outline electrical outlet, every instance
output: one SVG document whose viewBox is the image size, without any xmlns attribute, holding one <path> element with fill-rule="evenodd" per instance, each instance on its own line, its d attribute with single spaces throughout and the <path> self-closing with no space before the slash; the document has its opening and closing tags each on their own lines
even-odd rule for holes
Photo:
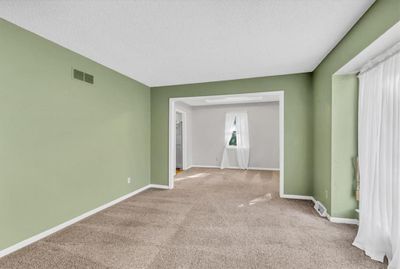
<svg viewBox="0 0 400 269">
<path fill-rule="evenodd" d="M 128 177 L 127 182 L 129 185 L 131 182 L 131 177 Z"/>
</svg>

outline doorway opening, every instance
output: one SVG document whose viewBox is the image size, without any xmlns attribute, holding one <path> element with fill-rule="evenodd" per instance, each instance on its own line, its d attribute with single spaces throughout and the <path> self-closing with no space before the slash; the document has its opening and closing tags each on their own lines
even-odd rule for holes
<svg viewBox="0 0 400 269">
<path fill-rule="evenodd" d="M 199 169 L 209 168 L 212 169 L 220 168 L 222 154 L 214 154 L 212 158 L 207 158 L 212 163 L 209 165 L 202 163 L 198 164 L 199 153 L 196 149 L 200 146 L 190 144 L 196 144 L 194 140 L 203 140 L 203 151 L 214 151 L 218 146 L 220 151 L 226 149 L 226 156 L 229 161 L 229 165 L 224 167 L 228 169 L 242 169 L 243 171 L 258 170 L 266 170 L 271 172 L 277 179 L 279 197 L 284 197 L 284 91 L 273 91 L 271 92 L 262 92 L 241 94 L 192 97 L 171 98 L 169 105 L 169 187 L 171 190 L 174 186 L 175 177 L 179 177 L 179 172 L 190 168 Z M 235 147 L 240 145 L 231 145 L 230 140 L 228 145 L 224 146 L 223 141 L 221 145 L 214 146 L 208 141 L 213 141 L 213 137 L 209 137 L 211 130 L 206 126 L 199 126 L 194 123 L 199 121 L 197 110 L 208 111 L 206 110 L 218 107 L 233 107 L 241 105 L 245 107 L 249 106 L 260 106 L 267 103 L 275 105 L 276 113 L 276 124 L 274 128 L 276 134 L 275 145 L 276 161 L 271 165 L 265 164 L 257 165 L 251 155 L 249 165 L 243 169 L 235 156 Z M 250 148 L 250 152 L 256 152 L 260 147 L 260 143 L 264 143 L 265 140 L 251 138 L 253 130 L 250 126 L 250 145 L 253 141 L 253 145 Z M 218 123 L 219 133 L 226 133 L 226 121 L 224 116 L 223 123 Z M 203 122 L 213 122 L 214 115 L 203 116 Z M 267 114 L 260 113 L 257 116 L 258 120 L 266 124 L 263 120 Z M 252 123 L 251 111 L 249 108 L 249 123 Z M 270 156 L 262 157 L 261 153 L 257 156 L 266 159 Z M 189 178 L 196 178 L 196 175 L 190 175 Z"/>
<path fill-rule="evenodd" d="M 175 151 L 176 160 L 175 164 L 176 168 L 176 174 L 177 174 L 184 170 L 183 161 L 183 112 L 178 110 L 176 110 L 175 121 L 176 128 L 175 135 L 175 143 L 176 153 Z"/>
</svg>

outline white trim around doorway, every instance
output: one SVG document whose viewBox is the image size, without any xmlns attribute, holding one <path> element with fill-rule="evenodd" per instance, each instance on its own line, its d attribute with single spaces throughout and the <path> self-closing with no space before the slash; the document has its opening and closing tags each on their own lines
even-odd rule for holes
<svg viewBox="0 0 400 269">
<path fill-rule="evenodd" d="M 280 181 L 279 189 L 280 197 L 285 197 L 284 188 L 284 90 L 279 91 L 259 92 L 239 94 L 219 95 L 204 96 L 188 97 L 170 98 L 169 101 L 169 163 L 168 161 L 169 169 L 168 175 L 169 179 L 169 183 L 168 185 L 169 189 L 174 189 L 174 177 L 176 172 L 175 157 L 176 159 L 175 136 L 175 132 L 176 112 L 175 103 L 179 101 L 184 101 L 189 99 L 193 99 L 218 98 L 241 97 L 247 97 L 257 95 L 265 96 L 270 97 L 276 97 L 276 99 L 279 103 L 279 141 L 280 145 L 279 149 L 280 153 L 279 161 Z M 184 145 L 184 155 L 183 162 L 184 170 L 187 166 L 187 147 Z M 186 126 L 183 127 L 184 139 L 184 144 L 187 140 L 186 125 L 187 124 L 182 124 Z M 178 111 L 181 113 L 184 111 Z"/>
</svg>

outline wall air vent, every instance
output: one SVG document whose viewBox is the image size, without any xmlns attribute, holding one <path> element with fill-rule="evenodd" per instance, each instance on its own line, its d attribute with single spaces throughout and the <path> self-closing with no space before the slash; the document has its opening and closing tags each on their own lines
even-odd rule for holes
<svg viewBox="0 0 400 269">
<path fill-rule="evenodd" d="M 73 69 L 73 78 L 79 80 L 80 80 L 87 83 L 94 84 L 94 76 L 92 75 L 76 69 Z"/>
<path fill-rule="evenodd" d="M 92 84 L 94 83 L 94 79 L 93 75 L 92 75 L 85 73 L 84 76 L 84 81 L 88 83 Z"/>
</svg>

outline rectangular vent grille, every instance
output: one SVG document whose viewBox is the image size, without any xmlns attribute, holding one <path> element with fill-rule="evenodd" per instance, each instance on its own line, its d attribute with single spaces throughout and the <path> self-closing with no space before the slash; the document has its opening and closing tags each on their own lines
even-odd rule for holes
<svg viewBox="0 0 400 269">
<path fill-rule="evenodd" d="M 327 216 L 327 212 L 325 207 L 323 206 L 321 202 L 317 201 L 314 206 L 315 210 L 319 213 L 320 216 L 325 217 Z"/>
<path fill-rule="evenodd" d="M 86 73 L 85 72 L 84 77 L 85 82 L 92 84 L 94 83 L 94 79 L 93 75 L 91 75 Z"/>
<path fill-rule="evenodd" d="M 87 83 L 94 84 L 94 76 L 90 74 L 84 72 L 76 69 L 73 69 L 73 78 L 79 80 L 83 81 Z"/>
</svg>

